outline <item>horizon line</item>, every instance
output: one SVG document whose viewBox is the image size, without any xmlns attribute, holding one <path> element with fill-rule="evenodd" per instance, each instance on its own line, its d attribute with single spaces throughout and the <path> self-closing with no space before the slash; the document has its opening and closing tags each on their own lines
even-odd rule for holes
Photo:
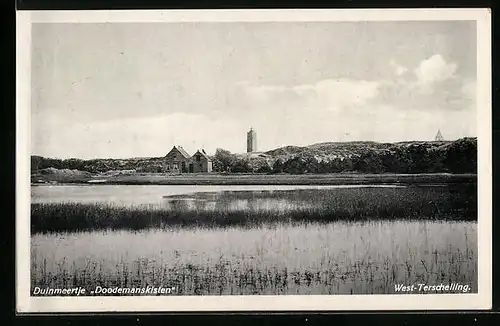
<svg viewBox="0 0 500 326">
<path fill-rule="evenodd" d="M 233 152 L 223 148 L 216 148 L 228 151 L 232 154 L 240 154 L 263 153 L 283 148 L 290 147 L 294 147 L 305 148 L 316 145 L 332 143 L 366 143 L 389 144 L 407 143 L 416 142 L 427 142 L 431 143 L 442 142 L 452 142 L 457 141 L 462 139 L 473 138 L 477 139 L 477 136 L 466 136 L 451 140 L 446 140 L 446 139 L 437 141 L 433 139 L 434 140 L 413 140 L 391 141 L 393 142 L 385 141 L 359 140 L 343 141 L 331 141 L 319 142 L 307 145 L 285 145 L 271 149 L 264 150 L 260 150 L 253 152 L 249 153 L 244 151 L 238 152 Z M 139 159 L 152 159 L 161 158 L 168 154 L 157 156 L 140 156 L 118 157 L 92 157 L 94 158 L 71 157 L 63 158 L 55 156 L 48 156 L 37 154 L 31 153 L 30 157 L 38 156 L 38 157 L 54 159 L 67 160 L 71 159 L 88 160 L 116 160 Z M 172 148 L 180 146 L 183 149 L 182 145 L 172 145 Z M 206 155 L 213 156 L 213 155 L 206 153 Z M 169 151 L 165 152 L 168 153 Z"/>
</svg>

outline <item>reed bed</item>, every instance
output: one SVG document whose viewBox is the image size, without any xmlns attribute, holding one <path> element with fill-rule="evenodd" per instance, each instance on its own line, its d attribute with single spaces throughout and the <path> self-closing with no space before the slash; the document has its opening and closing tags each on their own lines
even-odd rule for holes
<svg viewBox="0 0 500 326">
<path fill-rule="evenodd" d="M 425 283 L 430 284 L 459 282 L 471 286 L 471 292 L 477 292 L 477 251 L 476 222 L 423 221 L 409 221 L 335 222 L 331 223 L 304 222 L 295 225 L 285 224 L 264 225 L 248 229 L 238 227 L 185 229 L 176 228 L 160 230 L 75 232 L 55 234 L 37 234 L 32 237 L 31 264 L 32 287 L 61 287 L 82 286 L 89 292 L 97 286 L 108 287 L 136 287 L 153 286 L 174 287 L 174 295 L 197 295 L 364 294 L 395 293 L 395 284 Z"/>
<path fill-rule="evenodd" d="M 286 223 L 317 222 L 328 223 L 338 221 L 414 220 L 477 221 L 477 200 L 475 184 L 431 187 L 383 188 L 367 188 L 305 189 L 289 191 L 252 191 L 238 192 L 204 193 L 187 196 L 172 196 L 161 205 L 141 205 L 126 207 L 103 203 L 95 204 L 73 203 L 32 203 L 31 208 L 31 233 L 62 232 L 76 232 L 98 230 L 129 230 L 162 229 L 175 226 L 184 228 L 215 227 L 228 227 L 237 226 L 251 228 L 268 223 Z M 239 209 L 237 203 L 244 203 Z"/>
</svg>

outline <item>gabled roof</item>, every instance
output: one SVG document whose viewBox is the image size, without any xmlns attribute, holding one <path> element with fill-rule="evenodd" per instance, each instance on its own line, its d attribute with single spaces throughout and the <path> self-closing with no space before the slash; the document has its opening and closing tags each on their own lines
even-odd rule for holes
<svg viewBox="0 0 500 326">
<path fill-rule="evenodd" d="M 193 157 L 198 154 L 202 156 L 208 160 L 211 161 L 211 158 L 202 150 L 197 150 L 197 151 L 193 156 Z"/>
<path fill-rule="evenodd" d="M 180 146 L 174 146 L 172 149 L 167 155 L 174 150 L 177 150 L 183 157 L 187 159 L 188 158 L 191 156 Z"/>
<path fill-rule="evenodd" d="M 180 146 L 177 147 L 177 148 L 182 155 L 186 158 L 188 158 L 191 156 Z"/>
</svg>

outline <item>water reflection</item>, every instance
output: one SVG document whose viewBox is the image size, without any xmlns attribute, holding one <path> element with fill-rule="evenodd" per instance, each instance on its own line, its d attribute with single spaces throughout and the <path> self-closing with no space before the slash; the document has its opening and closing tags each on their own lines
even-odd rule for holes
<svg viewBox="0 0 500 326">
<path fill-rule="evenodd" d="M 162 196 L 191 196 L 196 193 L 211 193 L 212 198 L 207 194 L 207 199 L 211 198 L 215 200 L 222 193 L 232 193 L 251 192 L 255 194 L 264 193 L 272 195 L 281 191 L 312 190 L 317 190 L 340 189 L 349 190 L 365 188 L 365 189 L 394 188 L 400 188 L 403 186 L 393 185 L 62 185 L 58 186 L 37 186 L 31 188 L 31 203 L 60 203 L 64 202 L 89 203 L 100 203 L 115 204 L 127 206 L 146 205 L 153 205 L 162 204 L 163 201 Z"/>
<path fill-rule="evenodd" d="M 236 211 L 285 211 L 308 208 L 313 206 L 310 201 L 298 198 L 291 197 L 287 198 L 273 198 L 273 191 L 248 191 L 244 192 L 232 191 L 227 192 L 194 194 L 191 196 L 167 196 L 163 197 L 162 208 L 178 211 L 225 211 L 229 212 Z"/>
</svg>

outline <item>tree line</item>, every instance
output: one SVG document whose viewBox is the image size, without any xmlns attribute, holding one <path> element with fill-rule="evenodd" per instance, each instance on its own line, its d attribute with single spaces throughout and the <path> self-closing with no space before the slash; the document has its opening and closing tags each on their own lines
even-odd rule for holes
<svg viewBox="0 0 500 326">
<path fill-rule="evenodd" d="M 406 144 L 394 144 L 382 149 L 364 148 L 351 155 L 341 155 L 332 159 L 324 156 L 324 152 L 306 148 L 300 152 L 287 155 L 280 155 L 273 157 L 263 157 L 251 158 L 233 154 L 226 150 L 218 149 L 213 158 L 214 171 L 240 173 L 289 173 L 293 174 L 314 173 L 332 173 L 349 172 L 372 173 L 477 173 L 477 141 L 473 138 L 464 138 L 445 145 L 437 146 L 429 142 L 425 143 Z"/>
<path fill-rule="evenodd" d="M 263 155 L 255 157 L 234 154 L 224 149 L 217 149 L 212 159 L 213 172 L 238 173 L 288 173 L 292 174 L 353 172 L 368 173 L 477 173 L 477 138 L 463 138 L 456 141 L 443 143 L 431 142 L 399 143 L 375 147 L 366 146 L 342 155 L 331 155 L 335 150 L 306 148 L 288 153 L 284 150 L 278 155 Z M 133 169 L 139 172 L 164 172 L 164 166 L 160 158 L 140 159 L 96 159 L 90 160 L 74 159 L 61 159 L 45 158 L 41 156 L 31 156 L 31 167 L 32 171 L 49 168 L 64 169 L 73 169 L 95 173 L 113 170 L 129 170 Z"/>
</svg>

